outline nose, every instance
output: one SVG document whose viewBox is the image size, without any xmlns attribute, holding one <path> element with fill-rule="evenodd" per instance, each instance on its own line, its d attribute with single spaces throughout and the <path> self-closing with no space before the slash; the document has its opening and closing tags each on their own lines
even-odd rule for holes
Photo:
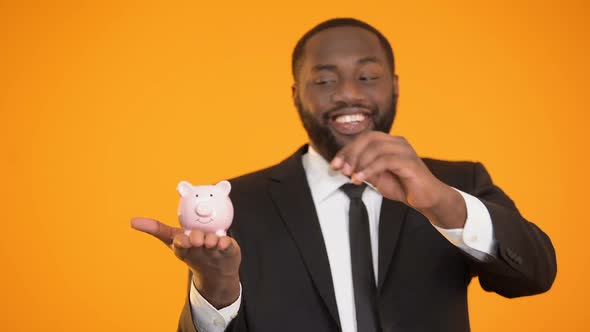
<svg viewBox="0 0 590 332">
<path fill-rule="evenodd" d="M 336 88 L 332 97 L 334 102 L 338 102 L 345 103 L 349 105 L 358 104 L 364 102 L 364 96 L 360 85 L 358 81 L 353 79 L 345 79 L 340 81 L 340 82 Z"/>
<path fill-rule="evenodd" d="M 210 217 L 212 214 L 213 210 L 208 204 L 204 202 L 201 202 L 197 204 L 195 208 L 195 212 L 201 217 Z"/>
</svg>

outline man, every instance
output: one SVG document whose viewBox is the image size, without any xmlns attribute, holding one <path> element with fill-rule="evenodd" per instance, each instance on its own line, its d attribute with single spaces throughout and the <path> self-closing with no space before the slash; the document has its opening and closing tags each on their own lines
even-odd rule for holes
<svg viewBox="0 0 590 332">
<path fill-rule="evenodd" d="M 398 83 L 391 46 L 385 37 L 370 25 L 354 19 L 335 19 L 321 23 L 301 38 L 293 53 L 293 99 L 311 142 L 279 165 L 231 180 L 235 215 L 229 238 L 193 231 L 188 237 L 180 230 L 147 218 L 134 218 L 131 226 L 163 240 L 190 269 L 189 295 L 179 322 L 179 331 L 452 331 L 468 331 L 467 285 L 476 274 L 483 288 L 507 297 L 525 296 L 547 291 L 552 285 L 556 272 L 555 253 L 549 238 L 537 227 L 523 218 L 509 198 L 494 184 L 481 164 L 421 159 L 404 138 L 388 134 L 395 116 L 398 94 Z"/>
</svg>

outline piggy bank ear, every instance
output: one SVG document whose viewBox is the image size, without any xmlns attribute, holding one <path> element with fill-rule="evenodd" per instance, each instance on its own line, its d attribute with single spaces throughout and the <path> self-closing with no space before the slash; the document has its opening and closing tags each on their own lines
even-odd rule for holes
<svg viewBox="0 0 590 332">
<path fill-rule="evenodd" d="M 192 186 L 189 182 L 185 181 L 181 181 L 177 186 L 177 190 L 181 197 L 183 197 L 191 193 Z"/>
<path fill-rule="evenodd" d="M 225 195 L 229 195 L 230 189 L 231 191 L 231 186 L 230 182 L 224 180 L 216 184 L 215 187 L 219 189 Z"/>
</svg>

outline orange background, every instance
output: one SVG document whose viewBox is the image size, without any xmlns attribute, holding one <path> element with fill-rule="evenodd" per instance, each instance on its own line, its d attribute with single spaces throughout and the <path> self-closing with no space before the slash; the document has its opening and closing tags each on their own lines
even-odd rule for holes
<svg viewBox="0 0 590 332">
<path fill-rule="evenodd" d="M 2 219 L 0 242 L 0 331 L 174 331 L 185 293 L 186 270 L 162 244 L 129 228 L 129 218 L 139 215 L 154 217 L 176 225 L 177 181 L 184 179 L 203 184 L 248 172 L 280 161 L 307 139 L 290 100 L 290 53 L 297 39 L 316 23 L 335 16 L 354 16 L 374 24 L 390 39 L 395 49 L 401 84 L 399 114 L 392 133 L 406 136 L 421 155 L 447 159 L 479 160 L 485 164 L 495 180 L 516 201 L 523 214 L 550 234 L 557 251 L 559 270 L 553 290 L 540 296 L 510 300 L 484 292 L 473 282 L 469 298 L 473 331 L 583 331 L 589 323 L 588 311 L 590 259 L 587 202 L 589 164 L 587 154 L 590 8 L 587 1 L 331 1 L 301 0 L 279 4 L 269 1 L 228 2 L 168 1 L 153 2 L 89 1 L 0 1 L 0 196 Z"/>
</svg>

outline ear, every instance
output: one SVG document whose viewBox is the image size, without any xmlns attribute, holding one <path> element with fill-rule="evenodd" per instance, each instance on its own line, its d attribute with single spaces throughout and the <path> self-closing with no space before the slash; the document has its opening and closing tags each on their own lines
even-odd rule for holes
<svg viewBox="0 0 590 332">
<path fill-rule="evenodd" d="M 181 181 L 177 186 L 177 190 L 181 197 L 183 197 L 189 194 L 192 188 L 192 184 L 186 181 Z"/>
<path fill-rule="evenodd" d="M 292 96 L 292 100 L 294 104 L 295 105 L 296 105 L 296 101 L 297 95 L 298 92 L 296 83 L 293 83 L 291 87 Z"/>
<path fill-rule="evenodd" d="M 393 81 L 394 96 L 399 97 L 399 76 L 396 74 L 394 74 Z"/>
<path fill-rule="evenodd" d="M 215 187 L 220 190 L 225 195 L 229 195 L 231 189 L 231 185 L 230 182 L 224 180 L 216 184 Z"/>
</svg>

